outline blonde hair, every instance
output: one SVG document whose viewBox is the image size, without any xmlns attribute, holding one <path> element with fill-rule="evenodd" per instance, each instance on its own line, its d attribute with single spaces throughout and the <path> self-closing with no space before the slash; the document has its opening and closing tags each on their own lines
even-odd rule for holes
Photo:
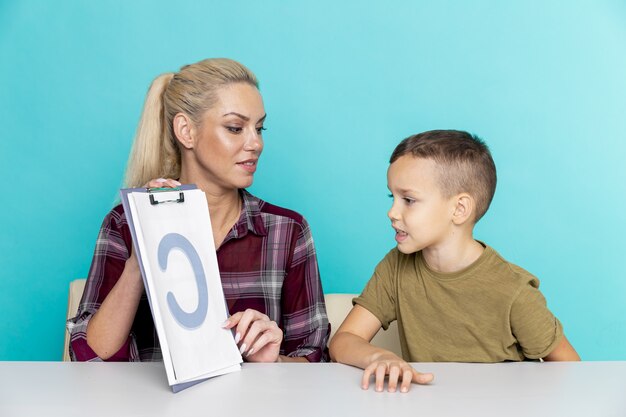
<svg viewBox="0 0 626 417">
<path fill-rule="evenodd" d="M 184 113 L 199 127 L 204 113 L 214 105 L 217 100 L 217 90 L 226 85 L 236 83 L 246 83 L 258 88 L 258 82 L 254 74 L 243 65 L 231 59 L 214 58 L 183 66 L 178 73 L 168 73 L 158 76 L 152 83 L 148 91 L 127 165 L 124 185 L 128 187 L 140 187 L 155 178 L 179 178 L 181 169 L 181 155 L 179 145 L 173 130 L 173 119 L 179 113 Z"/>
</svg>

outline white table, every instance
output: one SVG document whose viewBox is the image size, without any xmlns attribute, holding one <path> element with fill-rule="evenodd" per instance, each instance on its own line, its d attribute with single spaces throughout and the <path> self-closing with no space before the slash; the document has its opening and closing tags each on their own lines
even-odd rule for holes
<svg viewBox="0 0 626 417">
<path fill-rule="evenodd" d="M 375 393 L 372 386 L 368 392 L 360 389 L 361 370 L 340 364 L 244 364 L 241 371 L 209 380 L 176 394 L 171 393 L 162 363 L 75 363 L 53 362 L 0 362 L 0 417 L 25 416 L 175 416 L 179 417 L 196 416 L 246 416 L 347 416 L 500 416 L 504 417 L 525 416 L 563 416 L 626 417 L 626 362 L 615 362 L 463 364 L 458 363 L 414 364 L 418 370 L 436 373 L 436 381 L 430 386 L 413 386 L 409 393 Z"/>
</svg>

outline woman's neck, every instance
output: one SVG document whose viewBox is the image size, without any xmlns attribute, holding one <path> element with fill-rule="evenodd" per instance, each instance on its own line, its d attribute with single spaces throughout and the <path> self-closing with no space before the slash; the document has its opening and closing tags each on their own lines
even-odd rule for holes
<svg viewBox="0 0 626 417">
<path fill-rule="evenodd" d="M 242 205 L 240 194 L 238 189 L 226 189 L 205 181 L 198 181 L 190 178 L 186 178 L 181 175 L 180 183 L 193 183 L 205 193 L 210 214 L 212 230 L 216 249 L 219 247 L 230 230 L 238 220 L 240 216 Z"/>
</svg>

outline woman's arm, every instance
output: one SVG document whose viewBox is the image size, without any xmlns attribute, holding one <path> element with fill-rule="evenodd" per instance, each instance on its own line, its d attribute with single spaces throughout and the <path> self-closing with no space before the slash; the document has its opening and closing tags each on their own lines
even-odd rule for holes
<svg viewBox="0 0 626 417">
<path fill-rule="evenodd" d="M 127 344 L 131 339 L 130 335 L 132 326 L 135 320 L 140 300 L 144 292 L 144 287 L 137 258 L 134 252 L 126 221 L 121 223 L 121 219 L 112 229 L 112 239 L 106 250 L 96 250 L 94 264 L 100 262 L 97 258 L 100 254 L 104 253 L 108 262 L 121 264 L 123 268 L 119 273 L 120 266 L 115 272 L 110 270 L 103 272 L 106 276 L 99 279 L 117 279 L 111 289 L 111 283 L 106 283 L 110 290 L 103 300 L 100 300 L 101 304 L 89 321 L 86 332 L 87 343 L 93 352 L 102 359 L 106 360 L 113 357 L 115 360 L 132 359 Z M 177 180 L 160 178 L 151 180 L 143 187 L 175 187 L 181 185 Z M 124 240 L 122 244 L 118 239 Z"/>
<path fill-rule="evenodd" d="M 122 329 L 119 337 L 123 338 L 122 342 L 116 341 L 117 349 L 111 352 L 113 347 L 102 348 L 98 340 L 98 331 L 104 328 L 108 331 L 114 332 L 121 328 L 114 326 L 106 326 L 106 316 L 99 314 L 100 307 L 106 302 L 112 309 L 112 292 L 120 292 L 132 282 L 133 274 L 129 274 L 136 266 L 136 259 L 129 259 L 129 254 L 132 250 L 132 241 L 122 208 L 117 206 L 105 217 L 97 239 L 91 266 L 83 294 L 76 317 L 69 320 L 71 356 L 73 360 L 84 361 L 104 359 L 111 359 L 119 361 L 138 359 L 134 338 L 130 336 L 130 329 Z M 91 322 L 97 314 L 99 316 L 94 328 Z M 139 272 L 134 277 L 141 283 Z M 134 314 L 129 318 L 132 324 Z M 98 325 L 98 320 L 102 322 Z"/>
<path fill-rule="evenodd" d="M 128 339 L 131 329 L 144 288 L 137 259 L 133 252 L 131 256 L 125 263 L 125 267 L 119 279 L 89 322 L 87 328 L 87 342 L 89 346 L 101 359 L 106 360 L 110 358 L 119 351 Z"/>
</svg>

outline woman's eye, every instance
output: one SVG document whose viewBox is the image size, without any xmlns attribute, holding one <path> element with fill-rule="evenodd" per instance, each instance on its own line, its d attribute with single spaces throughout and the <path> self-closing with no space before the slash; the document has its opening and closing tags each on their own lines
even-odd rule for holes
<svg viewBox="0 0 626 417">
<path fill-rule="evenodd" d="M 257 129 L 256 129 L 258 134 L 262 134 L 263 131 L 268 130 L 265 127 L 261 126 L 262 127 L 257 127 Z"/>
<path fill-rule="evenodd" d="M 226 128 L 229 132 L 234 133 L 239 133 L 243 130 L 242 129 L 241 127 L 230 126 L 226 126 Z"/>
</svg>

